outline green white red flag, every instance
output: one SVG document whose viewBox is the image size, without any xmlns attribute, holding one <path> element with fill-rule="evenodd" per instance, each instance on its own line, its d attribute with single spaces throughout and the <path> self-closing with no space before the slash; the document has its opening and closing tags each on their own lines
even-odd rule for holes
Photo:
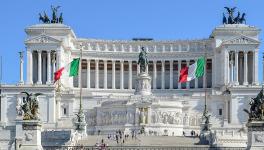
<svg viewBox="0 0 264 150">
<path fill-rule="evenodd" d="M 190 81 L 196 78 L 198 78 L 204 75 L 205 59 L 206 58 L 202 57 L 200 58 L 193 64 L 188 67 L 188 66 L 185 67 L 180 70 L 180 73 L 179 82 L 182 83 Z"/>
<path fill-rule="evenodd" d="M 62 74 L 66 74 L 70 76 L 69 77 L 73 76 L 77 76 L 78 75 L 79 67 L 80 58 L 76 58 L 74 59 L 68 64 L 64 67 L 61 68 L 54 73 L 54 83 L 61 78 Z"/>
</svg>

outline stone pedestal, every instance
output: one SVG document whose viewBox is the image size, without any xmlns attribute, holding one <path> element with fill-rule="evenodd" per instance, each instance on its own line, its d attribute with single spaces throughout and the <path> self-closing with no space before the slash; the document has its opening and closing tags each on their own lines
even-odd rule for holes
<svg viewBox="0 0 264 150">
<path fill-rule="evenodd" d="M 143 72 L 144 73 L 140 73 L 137 78 L 136 81 L 135 91 L 135 95 L 149 95 L 153 94 L 151 92 L 151 78 L 147 73 Z"/>
<path fill-rule="evenodd" d="M 16 147 L 20 150 L 41 150 L 43 149 L 41 145 L 41 125 L 40 121 L 36 120 L 17 120 L 16 131 Z"/>
<path fill-rule="evenodd" d="M 85 120 L 85 116 L 83 112 L 81 111 L 80 110 L 77 117 L 77 121 L 75 123 L 76 131 L 77 131 L 79 136 L 82 138 L 82 137 L 86 137 L 87 136 L 86 129 L 87 124 Z"/>
<path fill-rule="evenodd" d="M 199 140 L 199 144 L 202 145 L 209 145 L 213 146 L 215 143 L 214 137 L 213 134 L 210 129 L 211 129 L 212 124 L 211 123 L 207 124 L 203 123 L 200 125 L 201 127 Z M 205 129 L 207 125 L 207 130 L 205 130 Z"/>
<path fill-rule="evenodd" d="M 248 123 L 247 122 L 248 132 L 248 142 L 247 149 L 253 150 L 257 150 L 264 149 L 264 121 L 253 121 Z"/>
</svg>

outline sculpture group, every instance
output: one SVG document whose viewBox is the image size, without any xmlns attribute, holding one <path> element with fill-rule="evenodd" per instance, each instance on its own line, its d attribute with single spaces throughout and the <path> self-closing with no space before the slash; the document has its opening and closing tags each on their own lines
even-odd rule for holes
<svg viewBox="0 0 264 150">
<path fill-rule="evenodd" d="M 235 18 L 234 15 L 236 7 L 231 8 L 227 7 L 223 7 L 227 10 L 228 17 L 225 16 L 225 13 L 223 13 L 223 19 L 222 23 L 225 24 L 244 24 L 242 23 L 246 24 L 246 20 L 245 18 L 246 14 L 244 13 L 243 12 L 242 16 L 238 10 L 237 15 Z"/>
<path fill-rule="evenodd" d="M 251 99 L 249 103 L 250 105 L 250 110 L 244 109 L 245 112 L 248 113 L 249 117 L 249 122 L 252 121 L 264 121 L 264 101 L 263 86 L 261 90 L 258 94 L 257 97 Z"/>
<path fill-rule="evenodd" d="M 59 17 L 58 14 L 58 10 L 60 7 L 61 6 L 57 6 L 55 7 L 51 5 L 52 15 L 51 19 L 49 18 L 45 11 L 44 10 L 44 14 L 39 13 L 39 21 L 43 21 L 41 22 L 46 24 L 53 23 L 61 23 L 62 25 L 63 21 L 63 17 L 61 12 Z"/>
<path fill-rule="evenodd" d="M 34 93 L 36 94 L 30 93 L 30 94 L 26 92 L 20 92 L 27 95 L 26 98 L 23 99 L 22 102 L 18 102 L 17 107 L 16 105 L 17 114 L 18 116 L 22 116 L 23 118 L 23 120 L 39 120 L 38 109 L 39 111 L 39 103 L 37 99 L 37 96 L 42 95 L 41 93 Z"/>
</svg>

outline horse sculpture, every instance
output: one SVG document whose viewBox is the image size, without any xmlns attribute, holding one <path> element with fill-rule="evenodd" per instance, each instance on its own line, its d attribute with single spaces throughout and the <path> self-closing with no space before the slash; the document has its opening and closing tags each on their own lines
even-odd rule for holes
<svg viewBox="0 0 264 150">
<path fill-rule="evenodd" d="M 246 15 L 244 12 L 240 18 L 240 14 L 239 10 L 238 13 L 236 17 L 234 17 L 234 14 L 236 7 L 231 8 L 227 7 L 223 7 L 227 10 L 227 14 L 229 15 L 227 20 L 224 14 L 223 15 L 223 22 L 221 23 L 226 24 L 241 24 L 246 23 L 245 15 Z"/>
</svg>

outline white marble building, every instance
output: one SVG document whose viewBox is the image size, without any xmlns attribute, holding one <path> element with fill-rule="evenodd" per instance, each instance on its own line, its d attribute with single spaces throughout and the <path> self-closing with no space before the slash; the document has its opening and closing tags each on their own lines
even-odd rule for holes
<svg viewBox="0 0 264 150">
<path fill-rule="evenodd" d="M 209 111 L 212 115 L 213 130 L 219 135 L 219 143 L 227 143 L 231 145 L 246 142 L 246 133 L 240 132 L 247 120 L 247 114 L 243 112 L 243 108 L 248 108 L 249 99 L 257 94 L 261 88 L 258 75 L 258 60 L 260 40 L 259 39 L 260 29 L 246 25 L 222 25 L 214 29 L 208 39 L 194 40 L 148 41 L 128 40 L 107 40 L 78 38 L 70 27 L 62 24 L 38 24 L 25 28 L 27 36 L 25 41 L 27 68 L 23 69 L 23 60 L 21 60 L 20 82 L 16 85 L 1 85 L 1 103 L 0 134 L 5 136 L 0 136 L 0 143 L 11 145 L 15 137 L 14 131 L 17 101 L 23 98 L 21 91 L 45 93 L 39 97 L 40 106 L 40 114 L 44 130 L 68 130 L 74 128 L 73 121 L 79 108 L 79 88 L 82 84 L 83 96 L 83 106 L 86 116 L 88 134 L 96 134 L 99 129 L 103 133 L 111 133 L 118 129 L 127 131 L 138 130 L 142 124 L 149 129 L 148 134 L 173 136 L 181 135 L 184 130 L 188 135 L 192 129 L 198 132 L 204 106 L 205 92 L 207 96 L 207 102 Z M 142 98 L 134 95 L 135 80 L 139 71 L 137 61 L 141 46 L 145 47 L 148 53 L 149 64 L 146 70 L 152 79 L 151 83 L 152 95 L 143 98 L 149 100 L 144 102 L 140 101 Z M 72 59 L 80 56 L 80 42 L 83 46 L 82 73 L 82 81 L 80 82 L 77 77 L 73 78 L 63 75 L 61 81 L 62 85 L 60 94 L 56 92 L 53 82 L 53 74 L 55 70 L 68 64 Z M 190 65 L 201 56 L 207 56 L 206 76 L 183 84 L 178 83 L 179 72 L 182 67 Z M 26 71 L 26 81 L 23 80 L 23 71 Z M 241 137 L 245 139 L 240 141 L 230 139 L 236 139 Z M 228 137 L 229 141 L 221 137 Z"/>
</svg>

